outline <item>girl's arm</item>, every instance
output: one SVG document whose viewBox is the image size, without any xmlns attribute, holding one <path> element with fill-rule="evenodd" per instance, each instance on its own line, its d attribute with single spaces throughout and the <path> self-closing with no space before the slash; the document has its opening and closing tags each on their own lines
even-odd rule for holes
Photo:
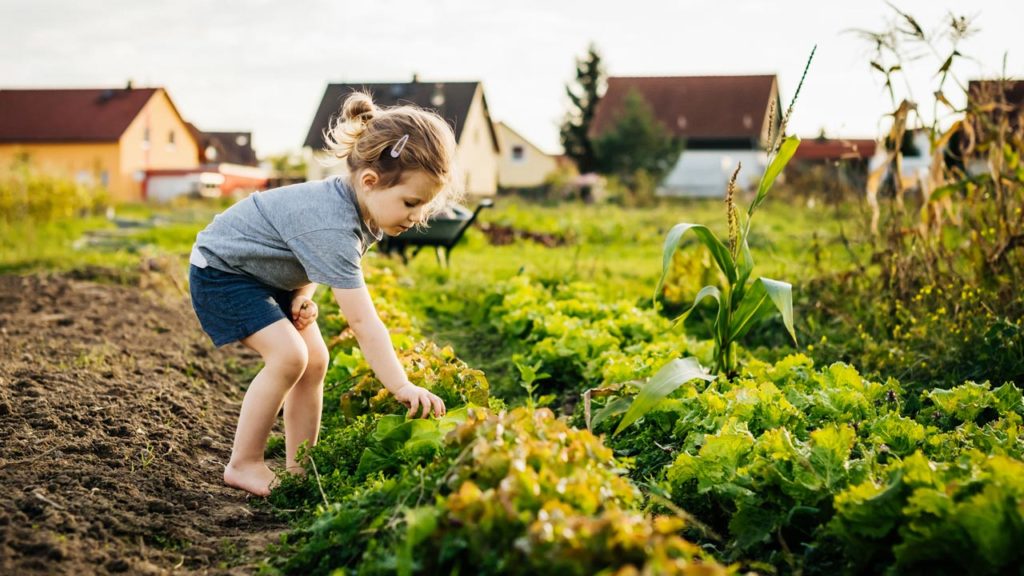
<svg viewBox="0 0 1024 576">
<path fill-rule="evenodd" d="M 435 416 L 441 417 L 446 411 L 442 400 L 425 389 L 410 383 L 394 350 L 388 330 L 379 317 L 365 286 L 357 289 L 346 289 L 334 288 L 333 292 L 341 310 L 353 331 L 363 353 L 378 379 L 398 400 L 410 408 L 409 415 L 412 416 L 422 409 L 422 416 L 426 416 L 432 410 Z"/>
<path fill-rule="evenodd" d="M 294 291 L 293 296 L 293 300 L 301 297 L 311 300 L 313 297 L 318 286 L 316 283 L 311 283 L 304 286 Z"/>
</svg>

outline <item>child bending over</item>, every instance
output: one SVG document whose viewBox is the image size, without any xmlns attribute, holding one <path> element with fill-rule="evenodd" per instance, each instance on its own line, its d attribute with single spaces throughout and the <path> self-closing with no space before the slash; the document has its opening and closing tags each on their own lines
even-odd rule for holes
<svg viewBox="0 0 1024 576">
<path fill-rule="evenodd" d="M 275 475 L 263 460 L 264 449 L 272 426 L 283 403 L 286 440 L 286 470 L 302 473 L 296 454 L 301 443 L 316 444 L 320 425 L 324 379 L 329 363 L 329 353 L 316 323 L 318 309 L 312 298 L 317 284 L 329 285 L 373 372 L 394 397 L 409 408 L 409 416 L 443 416 L 446 408 L 439 397 L 409 381 L 365 287 L 360 261 L 368 248 L 385 234 L 396 235 L 416 225 L 453 198 L 451 188 L 455 142 L 452 130 L 438 115 L 412 106 L 378 109 L 367 94 L 353 93 L 345 102 L 341 118 L 325 133 L 330 151 L 347 162 L 348 175 L 269 190 L 249 196 L 216 217 L 197 237 L 190 259 L 190 288 L 193 306 L 203 328 L 217 347 L 237 341 L 259 353 L 265 364 L 244 395 L 230 460 L 224 471 L 224 483 L 260 496 L 269 494 Z"/>
</svg>

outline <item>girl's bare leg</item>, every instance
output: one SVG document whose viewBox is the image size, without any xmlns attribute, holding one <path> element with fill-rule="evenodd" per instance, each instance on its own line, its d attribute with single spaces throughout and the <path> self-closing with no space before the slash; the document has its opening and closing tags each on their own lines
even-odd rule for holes
<svg viewBox="0 0 1024 576">
<path fill-rule="evenodd" d="M 224 483 L 261 496 L 270 494 L 270 485 L 276 476 L 264 463 L 264 451 L 269 434 L 286 395 L 306 371 L 308 356 L 306 344 L 289 320 L 283 319 L 244 339 L 242 343 L 258 352 L 262 357 L 265 365 L 250 384 L 243 400 L 230 461 L 225 468 Z"/>
<path fill-rule="evenodd" d="M 308 442 L 308 448 L 316 445 L 321 419 L 324 379 L 329 363 L 329 352 L 315 321 L 300 332 L 308 351 L 308 360 L 305 371 L 286 397 L 284 403 L 284 418 L 286 438 L 286 468 L 289 472 L 301 474 L 305 472 L 303 466 L 296 458 L 297 452 L 302 442 Z"/>
</svg>

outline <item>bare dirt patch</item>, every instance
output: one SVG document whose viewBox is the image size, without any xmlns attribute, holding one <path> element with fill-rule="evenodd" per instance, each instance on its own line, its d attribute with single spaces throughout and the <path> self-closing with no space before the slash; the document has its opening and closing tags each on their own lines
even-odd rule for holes
<svg viewBox="0 0 1024 576">
<path fill-rule="evenodd" d="M 285 526 L 255 501 L 221 483 L 246 377 L 256 366 L 257 358 L 237 345 L 218 352 L 200 330 L 181 287 L 127 286 L 83 280 L 72 275 L 0 276 L 0 574 L 76 574 L 251 573 L 269 541 L 275 541 Z"/>
</svg>

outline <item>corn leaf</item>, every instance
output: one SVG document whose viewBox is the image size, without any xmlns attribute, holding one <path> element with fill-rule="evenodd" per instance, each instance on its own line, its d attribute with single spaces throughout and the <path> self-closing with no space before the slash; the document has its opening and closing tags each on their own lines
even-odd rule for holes
<svg viewBox="0 0 1024 576">
<path fill-rule="evenodd" d="M 701 289 L 695 297 L 691 306 L 672 321 L 677 324 L 685 320 L 686 318 L 704 298 L 711 297 L 715 299 L 719 304 L 719 309 L 721 312 L 721 295 L 719 290 L 717 287 L 708 285 Z"/>
<path fill-rule="evenodd" d="M 795 344 L 796 340 L 793 320 L 792 299 L 792 286 L 787 283 L 762 277 L 754 282 L 749 292 L 745 294 L 736 311 L 733 315 L 733 319 L 729 334 L 729 340 L 734 341 L 747 333 L 757 321 L 775 310 L 779 311 L 782 315 L 784 323 Z"/>
<path fill-rule="evenodd" d="M 626 412 L 630 406 L 630 399 L 622 397 L 617 397 L 609 402 L 603 407 L 595 413 L 592 422 L 590 423 L 592 427 L 596 427 L 612 416 Z"/>
<path fill-rule="evenodd" d="M 666 236 L 663 253 L 663 270 L 655 291 L 655 301 L 663 286 L 671 264 L 674 253 L 678 249 L 684 234 L 691 229 L 697 235 L 699 240 L 708 248 L 713 258 L 730 283 L 736 282 L 736 267 L 728 248 L 705 226 L 697 224 L 681 223 L 674 226 Z"/>
<path fill-rule="evenodd" d="M 797 339 L 795 332 L 793 317 L 792 292 L 792 285 L 786 282 L 761 277 L 758 282 L 763 285 L 769 296 L 772 302 L 781 314 L 785 327 L 796 345 Z"/>
<path fill-rule="evenodd" d="M 695 379 L 702 379 L 706 381 L 712 381 L 715 377 L 707 372 L 692 356 L 682 359 L 674 359 L 661 368 L 640 390 L 613 434 L 617 435 L 656 406 L 663 399 L 684 384 Z"/>
<path fill-rule="evenodd" d="M 765 199 L 769 190 L 776 179 L 783 170 L 795 153 L 800 143 L 800 138 L 796 136 L 789 136 L 782 143 L 777 154 L 771 162 L 762 177 L 758 186 L 758 193 L 748 210 L 748 218 L 753 212 Z"/>
</svg>

